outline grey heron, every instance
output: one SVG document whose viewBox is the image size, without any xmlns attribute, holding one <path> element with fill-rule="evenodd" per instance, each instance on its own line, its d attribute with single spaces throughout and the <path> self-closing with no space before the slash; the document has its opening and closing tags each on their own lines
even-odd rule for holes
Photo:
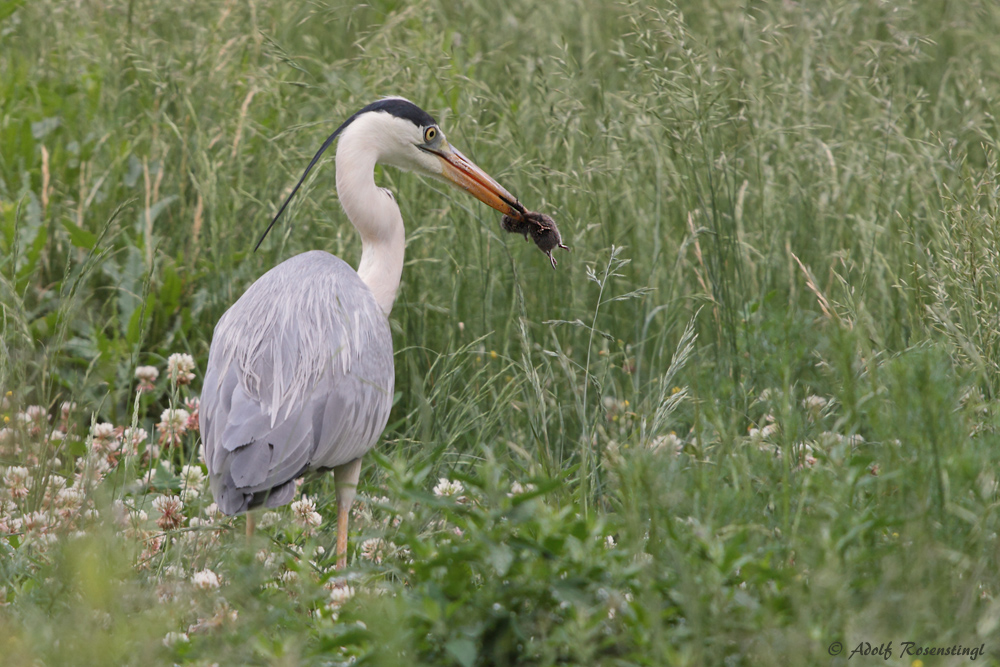
<svg viewBox="0 0 1000 667">
<path fill-rule="evenodd" d="M 395 299 L 403 267 L 405 236 L 401 212 L 390 190 L 376 186 L 373 167 L 379 163 L 441 179 L 459 187 L 508 216 L 523 217 L 526 212 L 517 199 L 451 145 L 432 116 L 406 99 L 394 97 L 372 103 L 351 116 L 325 141 L 261 238 L 266 236 L 326 149 L 339 137 L 336 153 L 336 186 L 340 205 L 361 236 L 362 254 L 357 271 L 333 255 L 316 249 L 290 258 L 264 274 L 224 314 L 214 330 L 201 399 L 200 415 L 204 450 L 212 491 L 220 511 L 231 516 L 259 506 L 278 507 L 294 499 L 296 479 L 311 471 L 333 470 L 337 508 L 337 568 L 346 566 L 348 514 L 356 494 L 362 456 L 374 446 L 387 424 L 394 391 L 393 350 L 388 318 Z"/>
</svg>

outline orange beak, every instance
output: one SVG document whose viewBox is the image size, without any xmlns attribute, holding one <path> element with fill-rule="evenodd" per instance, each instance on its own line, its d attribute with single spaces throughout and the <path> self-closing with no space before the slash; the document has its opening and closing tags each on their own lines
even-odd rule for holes
<svg viewBox="0 0 1000 667">
<path fill-rule="evenodd" d="M 423 149 L 440 158 L 443 167 L 441 177 L 448 182 L 468 192 L 484 203 L 506 215 L 522 219 L 526 211 L 516 198 L 485 172 L 461 153 L 443 141 L 442 150 Z"/>
</svg>

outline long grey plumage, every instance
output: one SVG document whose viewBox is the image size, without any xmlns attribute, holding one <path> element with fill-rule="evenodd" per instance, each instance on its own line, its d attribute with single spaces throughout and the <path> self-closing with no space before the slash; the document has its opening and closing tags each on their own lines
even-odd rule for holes
<svg viewBox="0 0 1000 667">
<path fill-rule="evenodd" d="M 441 179 L 469 193 L 510 218 L 523 219 L 529 212 L 500 184 L 450 145 L 432 117 L 408 100 L 396 97 L 370 103 L 338 127 L 325 141 L 267 228 L 272 228 L 327 149 L 336 141 L 336 187 L 342 209 L 361 237 L 362 251 L 357 273 L 339 259 L 322 252 L 305 253 L 283 263 L 258 280 L 221 319 L 213 336 L 201 402 L 202 435 L 213 494 L 221 511 L 231 515 L 261 504 L 272 507 L 290 502 L 295 493 L 295 479 L 311 469 L 333 468 L 337 507 L 336 568 L 346 568 L 350 511 L 357 491 L 363 456 L 374 444 L 387 423 L 394 387 L 391 335 L 387 321 L 400 284 L 406 245 L 403 218 L 394 197 L 375 183 L 375 166 L 383 164 Z M 252 535 L 253 523 L 248 516 L 247 533 Z"/>
<path fill-rule="evenodd" d="M 391 335 L 387 319 L 368 287 L 348 264 L 327 252 L 313 251 L 293 257 L 263 275 L 225 314 L 215 328 L 203 389 L 200 413 L 202 434 L 212 490 L 222 513 L 235 514 L 261 504 L 271 508 L 290 502 L 294 495 L 294 479 L 309 470 L 332 468 L 357 459 L 373 447 L 387 422 L 394 388 L 394 377 Z"/>
</svg>

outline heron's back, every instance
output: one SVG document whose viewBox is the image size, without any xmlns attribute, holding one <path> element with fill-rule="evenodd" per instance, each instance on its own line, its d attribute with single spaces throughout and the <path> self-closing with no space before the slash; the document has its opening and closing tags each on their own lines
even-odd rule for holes
<svg viewBox="0 0 1000 667">
<path fill-rule="evenodd" d="M 334 467 L 354 460 L 373 447 L 388 420 L 394 385 L 391 333 L 386 316 L 356 272 L 341 259 L 321 251 L 310 251 L 283 262 L 256 281 L 219 321 L 213 336 L 200 407 L 201 428 L 212 489 L 220 509 L 230 515 L 260 504 L 276 506 L 289 502 L 294 494 L 294 480 L 309 470 Z"/>
</svg>

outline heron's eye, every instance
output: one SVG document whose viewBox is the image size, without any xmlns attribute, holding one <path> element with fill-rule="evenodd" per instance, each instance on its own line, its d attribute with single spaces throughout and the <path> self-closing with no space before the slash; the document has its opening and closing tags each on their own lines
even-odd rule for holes
<svg viewBox="0 0 1000 667">
<path fill-rule="evenodd" d="M 426 129 L 424 133 L 424 141 L 428 144 L 432 142 L 436 139 L 438 135 L 438 131 L 435 127 L 431 126 Z"/>
</svg>

